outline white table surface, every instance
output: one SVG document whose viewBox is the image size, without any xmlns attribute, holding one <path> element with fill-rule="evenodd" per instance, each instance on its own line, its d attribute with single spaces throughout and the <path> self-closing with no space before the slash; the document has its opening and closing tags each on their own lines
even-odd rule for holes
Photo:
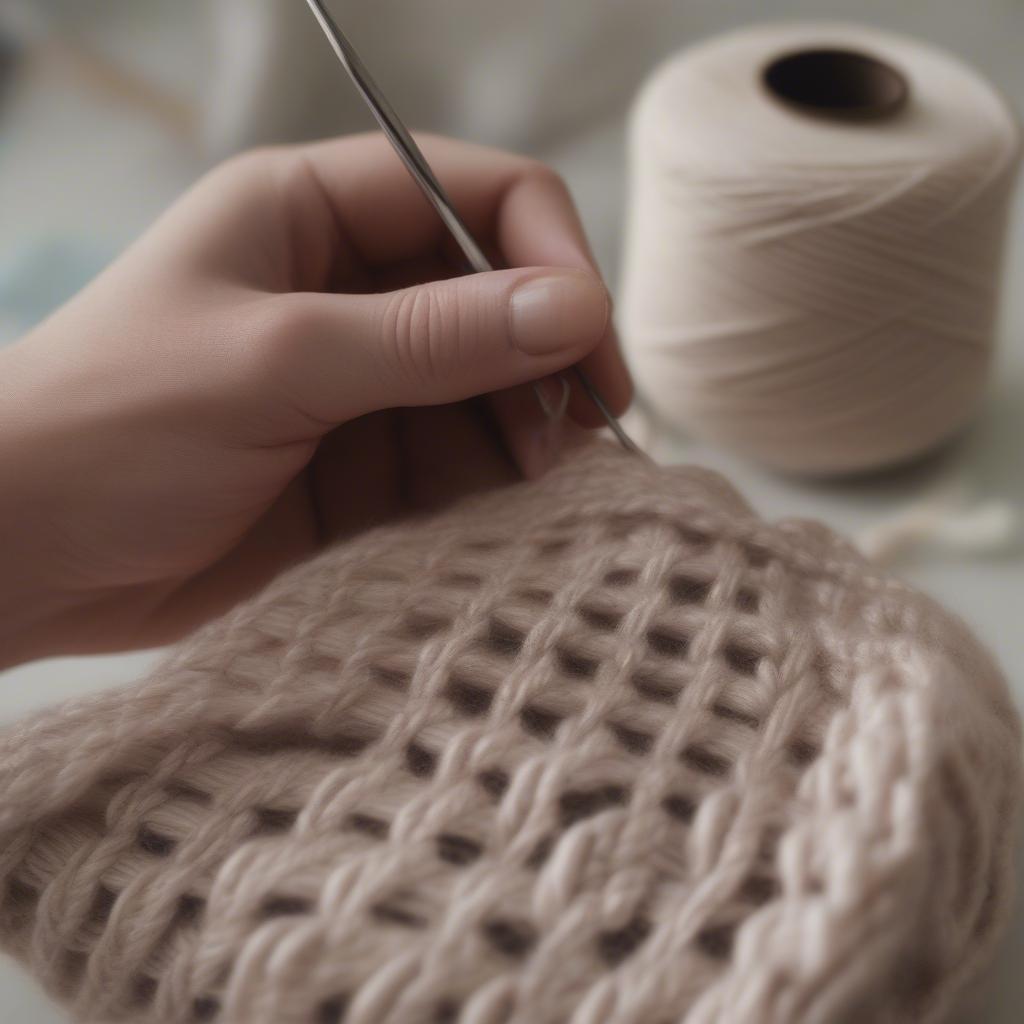
<svg viewBox="0 0 1024 1024">
<path fill-rule="evenodd" d="M 136 111 L 101 104 L 57 79 L 35 76 L 9 98 L 0 125 L 0 265 L 16 251 L 55 237 L 85 239 L 98 255 L 116 251 L 201 170 L 201 159 Z M 989 401 L 971 431 L 945 452 L 906 471 L 852 482 L 810 483 L 784 479 L 700 444 L 677 441 L 669 447 L 672 460 L 701 462 L 728 473 L 766 517 L 818 517 L 842 531 L 853 534 L 891 514 L 950 476 L 961 478 L 982 497 L 1001 497 L 1024 512 L 1024 209 L 1014 218 L 1000 357 Z M 963 616 L 998 654 L 1019 703 L 1024 705 L 1024 646 L 1021 641 L 1020 609 L 1024 594 L 1024 547 L 1020 544 L 994 558 L 922 551 L 898 564 L 895 570 Z M 585 136 L 547 154 L 570 179 L 604 265 L 615 272 L 623 174 L 622 117 L 612 116 Z M 24 666 L 0 675 L 0 723 L 65 697 L 135 679 L 154 656 L 138 654 L 116 657 L 63 659 Z M 1016 1024 L 1024 1018 L 1024 917 L 1018 909 L 982 1004 L 965 1019 L 982 1024 Z M 0 1023 L 5 1024 L 58 1024 L 67 1020 L 14 964 L 0 959 Z M 986 30 L 999 35 L 998 20 L 966 40 L 976 50 L 984 44 Z M 1003 39 L 991 45 L 1005 63 L 1017 50 Z M 1024 86 L 1017 69 L 1008 66 L 1005 78 Z M 952 10 L 933 4 L 928 12 L 952 17 Z M 1006 8 L 996 0 L 975 9 Z M 133 29 L 130 21 L 122 28 L 127 38 Z M 14 329 L 0 320 L 0 333 Z"/>
</svg>

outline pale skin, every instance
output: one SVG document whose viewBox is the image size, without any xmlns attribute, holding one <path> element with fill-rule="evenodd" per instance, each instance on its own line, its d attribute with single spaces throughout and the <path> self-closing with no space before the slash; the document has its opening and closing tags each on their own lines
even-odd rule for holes
<svg viewBox="0 0 1024 1024">
<path fill-rule="evenodd" d="M 552 405 L 561 397 L 557 371 L 581 362 L 614 411 L 622 413 L 632 394 L 610 321 L 609 303 L 569 194 L 551 170 L 525 158 L 437 138 L 420 140 L 463 216 L 499 265 L 521 268 L 458 278 L 463 263 L 436 217 L 381 136 L 365 135 L 301 147 L 264 150 L 237 158 L 209 174 L 94 283 L 15 345 L 0 351 L 0 667 L 48 655 L 120 650 L 166 643 L 228 608 L 286 567 L 329 543 L 407 514 L 432 509 L 472 490 L 543 473 L 557 455 L 564 432 L 601 423 L 583 394 L 573 391 L 564 420 L 546 418 L 528 382 L 541 381 Z"/>
</svg>

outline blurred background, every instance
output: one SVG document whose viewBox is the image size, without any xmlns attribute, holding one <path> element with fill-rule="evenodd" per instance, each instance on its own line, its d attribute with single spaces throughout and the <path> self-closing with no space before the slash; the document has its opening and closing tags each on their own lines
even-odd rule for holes
<svg viewBox="0 0 1024 1024">
<path fill-rule="evenodd" d="M 252 145 L 363 130 L 372 124 L 300 0 L 4 0 L 0 9 L 0 344 L 11 341 L 90 279 L 205 169 L 226 155 Z M 626 180 L 625 124 L 634 93 L 656 63 L 700 37 L 767 18 L 851 20 L 907 33 L 954 51 L 992 79 L 1021 111 L 1024 106 L 1024 0 L 774 0 L 506 0 L 336 0 L 333 10 L 403 117 L 413 126 L 530 153 L 552 163 L 568 179 L 613 290 L 617 281 Z M 705 446 L 679 438 L 671 443 L 670 458 L 706 463 L 729 474 L 767 517 L 816 517 L 854 534 L 937 489 L 957 488 L 1024 507 L 1024 222 L 1019 204 L 1013 226 L 996 377 L 984 415 L 964 439 L 939 455 L 900 473 L 822 485 L 783 479 Z M 1024 666 L 1019 609 L 1024 596 L 1024 556 L 1019 542 L 994 558 L 927 550 L 912 553 L 894 568 L 965 617 L 996 651 L 1024 703 Z M 154 655 L 69 659 L 26 666 L 0 676 L 0 722 L 65 696 L 135 678 Z M 1009 1024 L 1024 1020 L 1024 921 L 1019 911 L 989 988 L 967 1011 L 963 1021 Z M 57 1024 L 65 1019 L 12 964 L 0 960 L 0 1020 L 14 1024 Z"/>
</svg>

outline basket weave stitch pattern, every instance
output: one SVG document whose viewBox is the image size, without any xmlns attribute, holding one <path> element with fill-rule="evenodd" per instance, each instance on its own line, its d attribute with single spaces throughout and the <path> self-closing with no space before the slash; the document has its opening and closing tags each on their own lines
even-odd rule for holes
<svg viewBox="0 0 1024 1024">
<path fill-rule="evenodd" d="M 543 481 L 472 499 L 434 518 L 375 530 L 285 574 L 261 594 L 178 646 L 146 682 L 43 712 L 0 736 L 0 938 L 81 1021 L 272 1024 L 668 1024 L 940 1020 L 990 955 L 1010 904 L 1012 850 L 1020 786 L 1018 721 L 997 670 L 958 620 L 871 566 L 819 524 L 760 522 L 724 480 L 700 469 L 657 469 L 600 443 L 581 450 Z"/>
</svg>

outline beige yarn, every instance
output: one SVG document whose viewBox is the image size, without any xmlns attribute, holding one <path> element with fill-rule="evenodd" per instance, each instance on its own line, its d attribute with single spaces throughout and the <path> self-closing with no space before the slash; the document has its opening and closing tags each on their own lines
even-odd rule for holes
<svg viewBox="0 0 1024 1024">
<path fill-rule="evenodd" d="M 264 593 L 187 641 L 141 686 L 77 701 L 29 720 L 0 739 L 0 931 L 5 945 L 84 1021 L 399 1024 L 654 1024 L 937 1021 L 988 957 L 1010 903 L 1012 838 L 1019 796 L 1018 722 L 997 671 L 962 626 L 928 600 L 876 571 L 821 525 L 760 522 L 721 478 L 697 469 L 661 470 L 601 444 L 578 452 L 544 481 L 471 500 L 429 521 L 380 529 L 287 573 Z"/>
<path fill-rule="evenodd" d="M 817 476 L 876 470 L 920 455 L 954 436 L 977 412 L 985 392 L 995 348 L 994 333 L 1005 236 L 1021 153 L 1021 128 L 1003 96 L 979 73 L 955 57 L 918 40 L 869 27 L 830 22 L 786 23 L 771 21 L 709 39 L 672 58 L 651 76 L 634 106 L 630 146 L 631 184 L 622 294 L 622 332 L 640 392 L 663 423 L 724 445 L 777 469 Z M 826 103 L 844 84 L 841 69 L 806 78 L 804 100 L 823 103 L 811 115 L 775 96 L 762 77 L 767 66 L 784 56 L 825 50 L 852 51 L 889 66 L 905 78 L 908 100 L 893 116 L 851 120 Z"/>
</svg>

